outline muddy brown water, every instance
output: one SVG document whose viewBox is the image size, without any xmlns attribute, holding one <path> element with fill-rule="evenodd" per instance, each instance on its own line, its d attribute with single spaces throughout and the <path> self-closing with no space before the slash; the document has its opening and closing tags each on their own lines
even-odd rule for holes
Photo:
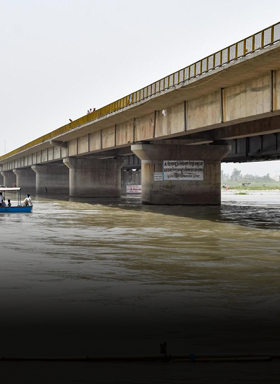
<svg viewBox="0 0 280 384">
<path fill-rule="evenodd" d="M 280 284 L 280 192 L 251 192 L 245 196 L 229 191 L 222 193 L 221 207 L 142 206 L 136 196 L 119 200 L 73 200 L 34 196 L 34 210 L 32 214 L 1 214 L 0 219 L 1 237 L 0 266 L 0 329 L 1 335 L 0 356 L 42 356 L 145 355 L 158 354 L 160 342 L 167 341 L 167 353 L 174 354 L 237 354 L 241 353 L 280 354 L 279 336 L 280 312 L 279 298 Z M 209 365 L 155 364 L 56 364 L 57 374 L 53 375 L 45 363 L 0 363 L 6 373 L 20 372 L 21 378 L 29 383 L 35 382 L 44 370 L 46 382 L 155 382 L 210 382 L 215 377 L 216 382 L 279 382 L 280 370 L 277 361 L 266 363 Z M 229 374 L 232 381 L 225 381 Z"/>
</svg>

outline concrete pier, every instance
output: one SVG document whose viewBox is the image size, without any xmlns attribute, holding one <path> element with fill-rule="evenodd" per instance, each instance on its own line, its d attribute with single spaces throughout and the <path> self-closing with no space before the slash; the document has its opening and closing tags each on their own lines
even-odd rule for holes
<svg viewBox="0 0 280 384">
<path fill-rule="evenodd" d="M 36 193 L 39 194 L 66 194 L 68 195 L 69 191 L 69 169 L 62 164 L 35 165 L 31 166 L 32 170 L 36 173 Z"/>
<path fill-rule="evenodd" d="M 142 182 L 142 204 L 159 204 L 174 205 L 178 204 L 191 205 L 219 205 L 221 201 L 221 160 L 230 150 L 230 146 L 226 145 L 203 145 L 197 146 L 165 144 L 136 144 L 131 147 L 132 151 L 142 160 L 141 164 Z"/>
<path fill-rule="evenodd" d="M 3 178 L 1 171 L 0 173 L 0 185 L 4 185 L 4 176 Z"/>
<path fill-rule="evenodd" d="M 2 171 L 1 173 L 3 177 L 3 185 L 5 185 L 7 187 L 14 187 L 16 184 L 16 175 L 12 172 L 14 171 Z"/>
<path fill-rule="evenodd" d="M 121 172 L 122 178 L 122 194 L 127 194 L 130 186 L 136 186 L 141 185 L 141 170 L 140 168 L 136 168 L 132 169 L 124 167 Z"/>
<path fill-rule="evenodd" d="M 121 168 L 125 160 L 112 158 L 108 159 L 99 159 L 87 158 L 83 159 L 79 158 L 68 158 L 63 159 L 64 164 L 69 168 L 69 194 L 73 197 L 95 197 L 104 198 L 110 197 L 111 198 L 120 197 L 121 193 Z"/>
<path fill-rule="evenodd" d="M 19 188 L 20 186 L 24 192 L 28 192 L 32 193 L 35 192 L 36 188 L 36 175 L 32 169 L 30 168 L 25 168 L 23 169 L 14 169 L 13 172 L 16 176 L 16 184 Z"/>
</svg>

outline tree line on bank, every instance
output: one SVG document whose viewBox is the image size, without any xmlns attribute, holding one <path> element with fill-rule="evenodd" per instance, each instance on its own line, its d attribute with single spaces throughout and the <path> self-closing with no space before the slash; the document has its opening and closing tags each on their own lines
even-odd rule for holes
<svg viewBox="0 0 280 384">
<path fill-rule="evenodd" d="M 225 173 L 222 169 L 221 174 L 221 179 L 222 183 L 237 182 L 244 182 L 248 183 L 255 182 L 264 182 L 266 183 L 271 182 L 275 182 L 276 180 L 270 177 L 269 173 L 263 176 L 254 175 L 248 174 L 242 175 L 241 171 L 236 168 L 234 168 L 231 175 Z M 279 178 L 277 181 L 280 181 L 280 175 Z"/>
</svg>

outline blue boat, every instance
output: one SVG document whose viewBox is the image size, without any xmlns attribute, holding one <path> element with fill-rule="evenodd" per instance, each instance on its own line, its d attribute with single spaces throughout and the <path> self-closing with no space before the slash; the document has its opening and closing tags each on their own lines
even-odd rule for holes
<svg viewBox="0 0 280 384">
<path fill-rule="evenodd" d="M 21 188 L 17 187 L 11 188 L 4 187 L 0 187 L 0 191 L 3 197 L 4 200 L 5 198 L 5 193 L 8 192 L 16 192 L 17 194 L 17 205 L 12 205 L 10 206 L 6 205 L 4 206 L 0 205 L 0 213 L 31 213 L 33 208 L 33 205 L 21 205 Z"/>
<path fill-rule="evenodd" d="M 32 211 L 33 206 L 13 206 L 9 207 L 0 207 L 0 213 L 31 213 Z"/>
</svg>

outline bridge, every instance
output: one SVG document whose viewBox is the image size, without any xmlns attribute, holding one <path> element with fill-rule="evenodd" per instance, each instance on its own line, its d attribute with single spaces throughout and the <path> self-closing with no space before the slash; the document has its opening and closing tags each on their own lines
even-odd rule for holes
<svg viewBox="0 0 280 384">
<path fill-rule="evenodd" d="M 140 183 L 140 171 L 132 172 L 141 168 L 142 202 L 148 204 L 220 204 L 221 198 L 220 162 L 280 159 L 280 23 L 277 23 L 192 64 L 114 102 L 59 128 L 0 157 L 0 183 L 8 186 L 15 184 L 29 190 L 36 189 L 36 193 L 68 194 L 78 197 L 120 197 L 124 183 Z"/>
</svg>

